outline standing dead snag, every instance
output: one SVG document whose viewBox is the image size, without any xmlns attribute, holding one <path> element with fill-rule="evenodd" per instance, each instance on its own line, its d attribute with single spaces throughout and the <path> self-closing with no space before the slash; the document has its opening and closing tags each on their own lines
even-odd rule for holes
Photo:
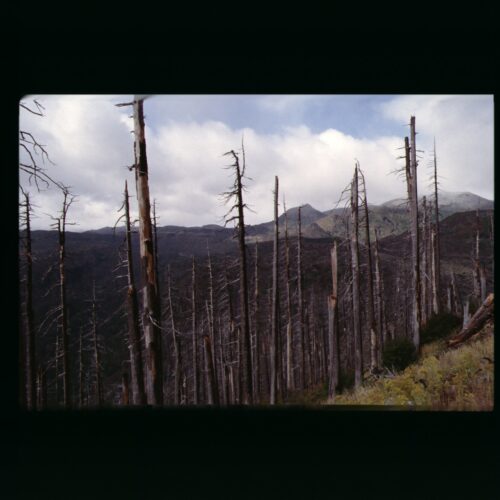
<svg viewBox="0 0 500 500">
<path fill-rule="evenodd" d="M 372 260 L 370 234 L 369 217 L 365 179 L 358 162 L 358 168 L 363 184 L 363 203 L 365 222 L 365 236 L 367 255 L 367 282 L 368 286 L 367 309 L 367 321 L 370 334 L 370 367 L 372 372 L 378 370 L 379 366 L 379 356 L 378 352 L 380 348 L 379 330 L 377 329 L 374 317 L 374 302 L 373 281 Z"/>
<path fill-rule="evenodd" d="M 94 355 L 95 370 L 96 380 L 96 399 L 97 407 L 101 407 L 103 402 L 102 385 L 101 373 L 100 352 L 97 331 L 96 304 L 95 281 L 94 279 L 93 283 L 92 304 L 92 332 Z"/>
<path fill-rule="evenodd" d="M 255 354 L 253 362 L 254 374 L 255 374 L 254 383 L 254 402 L 257 403 L 260 401 L 260 359 L 261 349 L 259 317 L 259 282 L 258 249 L 258 244 L 256 240 L 255 245 L 255 266 L 254 277 L 255 281 L 254 300 L 254 330 Z M 231 323 L 232 325 L 232 318 Z"/>
<path fill-rule="evenodd" d="M 199 401 L 199 378 L 198 357 L 197 352 L 198 352 L 197 329 L 196 306 L 196 274 L 195 259 L 193 255 L 192 260 L 192 285 L 191 290 L 192 312 L 192 351 L 193 373 L 193 404 L 197 405 Z"/>
<path fill-rule="evenodd" d="M 363 369 L 363 355 L 360 314 L 361 316 L 360 305 L 360 282 L 359 259 L 358 232 L 359 228 L 358 217 L 358 168 L 356 163 L 353 179 L 351 186 L 351 225 L 350 229 L 351 235 L 351 255 L 352 277 L 352 295 L 353 317 L 354 348 L 355 352 L 355 388 L 359 387 L 362 383 Z"/>
<path fill-rule="evenodd" d="M 418 209 L 417 176 L 416 143 L 415 118 L 413 115 L 410 120 L 410 127 L 411 147 L 406 136 L 405 139 L 406 169 L 406 175 L 410 213 L 410 225 L 412 260 L 412 299 L 411 304 L 412 308 L 411 323 L 411 332 L 413 342 L 418 351 L 420 344 L 420 326 L 421 322 L 420 309 L 420 276 L 419 253 Z"/>
<path fill-rule="evenodd" d="M 328 299 L 328 310 L 329 354 L 328 377 L 328 398 L 334 398 L 336 387 L 339 381 L 339 366 L 340 356 L 339 349 L 338 326 L 338 276 L 337 253 L 337 245 L 335 241 L 331 251 L 332 292 Z"/>
<path fill-rule="evenodd" d="M 278 280 L 278 263 L 279 241 L 278 212 L 278 187 L 279 183 L 277 175 L 275 178 L 274 203 L 274 238 L 273 257 L 272 280 L 272 308 L 271 331 L 270 368 L 271 366 L 270 395 L 270 405 L 276 404 L 277 397 L 278 369 L 278 303 L 279 299 Z"/>
<path fill-rule="evenodd" d="M 219 393 L 217 385 L 217 381 L 213 359 L 212 347 L 210 338 L 208 335 L 204 335 L 205 355 L 207 375 L 208 379 L 209 399 L 209 404 L 219 405 Z"/>
<path fill-rule="evenodd" d="M 384 299 L 382 278 L 380 266 L 379 248 L 378 239 L 378 230 L 376 227 L 375 232 L 375 245 L 374 249 L 375 255 L 375 294 L 377 299 L 376 304 L 376 321 L 378 329 L 380 342 L 378 353 L 378 362 L 380 366 L 382 362 L 382 349 L 387 339 L 387 333 L 383 319 L 384 313 L 384 305 L 385 307 Z M 399 274 L 397 280 L 397 287 L 399 287 Z"/>
<path fill-rule="evenodd" d="M 235 208 L 238 214 L 226 219 L 226 224 L 233 220 L 237 220 L 240 271 L 239 275 L 240 283 L 240 329 L 243 347 L 243 364 L 240 376 L 243 380 L 243 393 L 242 402 L 245 404 L 253 404 L 253 398 L 252 369 L 251 362 L 249 320 L 248 285 L 246 255 L 245 229 L 244 220 L 244 209 L 246 205 L 243 201 L 243 190 L 244 186 L 242 181 L 245 176 L 245 154 L 242 147 L 243 161 L 241 168 L 238 154 L 232 150 L 224 154 L 233 156 L 234 163 L 227 168 L 234 168 L 235 174 L 235 180 L 231 191 L 224 193 L 226 203 L 233 199 L 235 202 L 231 208 L 227 215 L 229 215 Z"/>
<path fill-rule="evenodd" d="M 32 252 L 31 229 L 30 221 L 31 217 L 31 207 L 29 194 L 22 191 L 24 196 L 24 209 L 25 207 L 24 220 L 26 233 L 25 240 L 25 261 L 26 265 L 25 276 L 25 318 L 26 322 L 25 343 L 23 353 L 23 358 L 26 377 L 26 384 L 25 388 L 26 394 L 26 405 L 28 409 L 36 409 L 37 405 L 36 375 L 36 367 L 37 365 L 34 322 L 33 301 L 33 263 Z"/>
<path fill-rule="evenodd" d="M 63 407 L 69 410 L 72 406 L 71 362 L 69 355 L 68 315 L 66 297 L 65 255 L 66 255 L 65 239 L 66 235 L 67 215 L 69 208 L 74 201 L 74 197 L 70 195 L 68 188 L 64 188 L 63 193 L 63 206 L 60 217 L 56 219 L 55 224 L 58 232 L 59 254 L 59 278 L 60 308 L 61 312 L 60 319 L 62 357 L 63 373 Z"/>
<path fill-rule="evenodd" d="M 175 325 L 174 315 L 171 292 L 171 279 L 170 266 L 168 266 L 167 275 L 167 298 L 170 315 L 175 362 L 174 375 L 174 405 L 180 405 L 181 387 L 181 373 L 182 367 L 181 348 Z"/>
<path fill-rule="evenodd" d="M 129 379 L 128 374 L 129 373 L 125 372 L 122 375 L 122 396 L 121 403 L 124 407 L 129 405 Z"/>
<path fill-rule="evenodd" d="M 434 242 L 432 246 L 433 259 L 432 260 L 434 270 L 433 275 L 433 310 L 434 314 L 438 314 L 440 310 L 440 231 L 439 213 L 438 192 L 437 167 L 437 160 L 435 138 L 434 140 L 434 209 L 435 213 L 434 222 Z"/>
<path fill-rule="evenodd" d="M 284 235 L 285 239 L 285 268 L 286 280 L 287 302 L 287 319 L 286 342 L 286 389 L 289 391 L 294 389 L 293 364 L 293 352 L 292 317 L 291 299 L 290 266 L 290 253 L 288 235 L 288 221 L 285 202 L 283 198 L 283 206 L 285 221 Z"/>
<path fill-rule="evenodd" d="M 125 208 L 126 239 L 127 253 L 127 277 L 128 281 L 127 298 L 128 342 L 130 361 L 131 382 L 132 394 L 132 401 L 134 405 L 139 405 L 144 406 L 146 403 L 146 397 L 144 385 L 144 373 L 141 349 L 139 319 L 139 312 L 137 294 L 134 275 L 131 236 L 131 229 L 129 207 L 129 199 L 127 182 L 125 182 L 124 204 Z"/>
<path fill-rule="evenodd" d="M 134 140 L 135 173 L 136 187 L 139 210 L 139 238 L 143 291 L 142 289 L 143 303 L 142 319 L 146 351 L 146 389 L 147 403 L 151 405 L 163 405 L 163 376 L 161 346 L 161 338 L 159 324 L 159 301 L 156 277 L 150 200 L 148 178 L 148 165 L 146 151 L 145 129 L 143 105 L 143 99 L 135 98 L 132 103 L 120 104 L 116 106 L 133 105 L 133 111 L 135 142 Z"/>
<path fill-rule="evenodd" d="M 300 353 L 299 363 L 300 362 L 299 372 L 300 376 L 300 389 L 304 390 L 306 386 L 305 361 L 305 346 L 304 323 L 304 306 L 303 301 L 302 278 L 302 243 L 301 220 L 301 208 L 299 205 L 298 212 L 298 220 L 297 243 L 297 283 L 299 323 Z"/>
</svg>

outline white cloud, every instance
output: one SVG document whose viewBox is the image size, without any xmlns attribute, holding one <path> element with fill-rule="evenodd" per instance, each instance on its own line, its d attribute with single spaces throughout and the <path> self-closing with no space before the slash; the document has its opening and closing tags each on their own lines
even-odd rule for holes
<svg viewBox="0 0 500 500">
<path fill-rule="evenodd" d="M 378 203 L 406 195 L 403 181 L 389 173 L 403 163 L 396 161 L 406 130 L 401 126 L 401 136 L 387 136 L 369 139 L 360 139 L 331 128 L 315 134 L 305 125 L 283 129 L 280 133 L 264 134 L 250 128 L 237 129 L 219 121 L 173 122 L 166 116 L 148 123 L 148 108 L 156 105 L 152 99 L 145 102 L 147 151 L 149 163 L 151 196 L 156 200 L 161 225 L 198 225 L 219 223 L 227 210 L 218 196 L 232 184 L 231 172 L 223 168 L 231 161 L 222 155 L 230 149 L 239 150 L 244 134 L 248 176 L 246 201 L 256 213 L 247 212 L 247 222 L 252 224 L 272 220 L 272 194 L 275 174 L 280 177 L 280 194 L 285 193 L 288 208 L 308 202 L 321 211 L 332 208 L 351 178 L 355 160 L 359 160 L 366 176 L 369 202 Z M 133 138 L 129 108 L 116 108 L 113 104 L 131 97 L 107 96 L 51 96 L 43 99 L 47 115 L 42 118 L 23 113 L 20 126 L 31 131 L 46 145 L 56 165 L 47 167 L 53 177 L 72 186 L 80 200 L 71 207 L 70 219 L 80 224 L 74 229 L 81 230 L 114 225 L 123 196 L 124 180 L 128 178 L 130 194 L 135 195 L 134 175 L 124 167 L 133 163 Z M 432 136 L 436 135 L 440 173 L 448 178 L 443 181 L 443 190 L 469 191 L 492 198 L 493 159 L 491 97 L 461 99 L 455 96 L 401 96 L 382 107 L 379 111 L 390 119 L 406 123 L 412 113 L 416 114 L 419 146 L 427 151 L 432 150 Z M 62 198 L 55 188 L 37 195 L 32 188 L 39 218 L 33 224 L 33 228 L 47 228 L 50 222 L 41 213 L 58 214 Z M 261 102 L 285 108 L 300 99 L 317 96 L 263 96 Z M 422 174 L 419 182 L 425 184 Z"/>
<path fill-rule="evenodd" d="M 419 179 L 419 189 L 425 190 L 428 175 L 426 167 L 432 159 L 433 141 L 435 136 L 438 162 L 438 174 L 442 176 L 442 188 L 447 191 L 469 191 L 493 200 L 493 176 L 494 172 L 493 155 L 493 95 L 455 95 L 437 96 L 419 95 L 417 96 L 401 96 L 381 105 L 381 109 L 385 116 L 405 124 L 409 122 L 410 115 L 416 116 L 417 148 L 425 151 L 419 165 L 423 166 Z M 402 135 L 408 134 L 408 129 L 402 128 Z"/>
</svg>

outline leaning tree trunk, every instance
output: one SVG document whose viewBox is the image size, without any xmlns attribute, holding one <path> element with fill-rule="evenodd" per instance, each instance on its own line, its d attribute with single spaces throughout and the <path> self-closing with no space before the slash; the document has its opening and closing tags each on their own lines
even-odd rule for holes
<svg viewBox="0 0 500 500">
<path fill-rule="evenodd" d="M 134 99 L 133 106 L 135 141 L 134 145 L 135 155 L 135 173 L 137 196 L 139 208 L 139 237 L 143 290 L 142 289 L 143 303 L 142 319 L 146 351 L 146 392 L 148 405 L 163 405 L 163 378 L 161 338 L 159 323 L 159 301 L 156 277 L 150 200 L 148 178 L 148 165 L 146 151 L 145 128 L 144 120 L 143 99 Z"/>
<path fill-rule="evenodd" d="M 363 371 L 363 357 L 360 312 L 360 283 L 359 260 L 358 231 L 359 231 L 358 216 L 358 169 L 356 164 L 353 180 L 351 186 L 351 254 L 352 276 L 352 294 L 353 316 L 354 349 L 355 353 L 355 388 L 359 387 L 362 383 Z"/>
<path fill-rule="evenodd" d="M 335 241 L 331 252 L 332 291 L 332 293 L 328 298 L 328 325 L 329 353 L 328 376 L 328 397 L 333 399 L 335 396 L 336 387 L 339 381 L 339 366 L 340 358 L 339 351 L 338 318 L 338 276 L 337 253 L 337 245 Z"/>
<path fill-rule="evenodd" d="M 129 199 L 127 182 L 125 182 L 125 190 L 124 197 L 126 232 L 127 260 L 127 276 L 128 280 L 127 297 L 128 344 L 129 350 L 131 380 L 132 400 L 133 404 L 143 406 L 146 404 L 146 396 L 144 384 L 144 373 L 141 348 L 139 318 L 139 313 L 137 293 L 134 274 L 131 235 L 131 230 L 129 206 Z"/>
<path fill-rule="evenodd" d="M 274 239 L 273 256 L 272 279 L 272 305 L 271 328 L 271 338 L 270 361 L 271 372 L 270 389 L 270 405 L 276 404 L 277 400 L 278 356 L 278 303 L 279 299 L 278 280 L 278 263 L 279 241 L 278 214 L 278 177 L 275 175 L 274 206 Z"/>
<path fill-rule="evenodd" d="M 487 298 L 478 309 L 467 324 L 460 333 L 448 341 L 448 346 L 451 347 L 458 345 L 466 340 L 479 331 L 489 319 L 493 318 L 494 312 L 494 294 L 490 293 Z"/>
</svg>

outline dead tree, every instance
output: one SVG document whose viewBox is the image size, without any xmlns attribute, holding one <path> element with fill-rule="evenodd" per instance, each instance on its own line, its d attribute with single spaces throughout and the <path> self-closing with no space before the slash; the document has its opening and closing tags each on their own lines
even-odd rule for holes
<svg viewBox="0 0 500 500">
<path fill-rule="evenodd" d="M 340 355 L 339 350 L 338 319 L 338 275 L 337 252 L 337 245 L 335 241 L 331 251 L 332 292 L 328 299 L 328 327 L 329 353 L 328 376 L 328 398 L 335 398 L 336 385 L 337 387 L 339 380 Z"/>
<path fill-rule="evenodd" d="M 145 129 L 143 105 L 143 99 L 136 97 L 132 103 L 123 103 L 116 106 L 133 105 L 134 131 L 135 138 L 134 145 L 134 153 L 135 161 L 134 165 L 137 196 L 139 211 L 139 238 L 142 280 L 142 297 L 143 301 L 142 320 L 144 331 L 146 358 L 145 370 L 146 374 L 146 389 L 147 403 L 151 405 L 163 405 L 163 378 L 159 308 L 159 300 L 156 277 L 151 212 L 148 177 L 148 165 L 146 151 Z"/>
<path fill-rule="evenodd" d="M 375 245 L 374 249 L 375 257 L 375 295 L 377 299 L 376 302 L 376 312 L 375 314 L 378 331 L 380 332 L 380 344 L 378 352 L 378 359 L 379 365 L 381 365 L 382 349 L 387 340 L 387 332 L 383 321 L 384 301 L 382 278 L 380 266 L 379 246 L 378 237 L 378 230 L 376 227 L 375 232 Z"/>
<path fill-rule="evenodd" d="M 95 371 L 96 381 L 96 399 L 97 407 L 101 407 L 103 402 L 102 380 L 101 373 L 100 353 L 98 337 L 97 326 L 96 307 L 97 309 L 95 286 L 95 280 L 93 281 L 92 302 L 92 318 L 91 316 L 92 324 L 92 333 L 94 356 Z"/>
<path fill-rule="evenodd" d="M 25 371 L 25 376 L 26 382 L 25 386 L 26 396 L 26 405 L 29 410 L 35 410 L 37 406 L 36 369 L 37 363 L 35 337 L 33 302 L 33 262 L 32 251 L 31 228 L 31 213 L 32 211 L 29 194 L 25 192 L 21 188 L 24 198 L 24 208 L 25 240 L 24 238 L 25 249 L 24 253 L 25 259 L 25 300 L 24 304 L 25 320 L 25 325 L 26 329 L 25 333 L 23 354 L 26 354 L 23 360 Z"/>
<path fill-rule="evenodd" d="M 410 225 L 412 265 L 412 293 L 411 304 L 412 308 L 411 321 L 411 332 L 413 342 L 418 351 L 420 344 L 420 327 L 421 323 L 420 310 L 420 276 L 419 253 L 418 209 L 417 176 L 416 143 L 415 118 L 413 115 L 410 120 L 410 127 L 411 147 L 406 136 L 405 139 L 406 165 L 406 177 L 408 188 L 410 216 Z"/>
<path fill-rule="evenodd" d="M 208 304 L 209 308 L 208 313 L 208 322 L 209 332 L 211 343 L 213 347 L 213 358 L 215 373 L 217 378 L 218 368 L 216 349 L 215 312 L 214 290 L 213 279 L 213 273 L 211 257 L 207 240 L 207 249 L 208 261 L 207 265 L 208 271 L 208 298 L 209 296 Z"/>
<path fill-rule="evenodd" d="M 435 226 L 431 230 L 431 250 L 432 255 L 431 259 L 432 293 L 432 309 L 434 314 L 438 314 L 440 310 L 439 290 L 438 287 L 439 280 L 437 276 L 438 272 L 437 264 L 438 260 L 437 232 Z"/>
<path fill-rule="evenodd" d="M 226 219 L 226 224 L 233 220 L 237 220 L 237 226 L 239 249 L 239 258 L 240 270 L 239 274 L 240 284 L 239 297 L 240 295 L 240 328 L 242 343 L 242 357 L 243 361 L 241 369 L 240 377 L 243 383 L 243 393 L 242 402 L 245 404 L 253 404 L 253 391 L 252 376 L 250 335 L 249 326 L 249 311 L 247 270 L 244 213 L 244 209 L 247 205 L 243 201 L 243 180 L 245 177 L 245 154 L 244 149 L 242 146 L 243 163 L 240 168 L 239 156 L 233 149 L 224 155 L 231 155 L 235 162 L 227 168 L 234 168 L 235 176 L 235 180 L 231 190 L 223 194 L 227 203 L 231 200 L 235 202 L 226 216 L 227 217 L 233 210 L 237 210 L 237 214 Z"/>
<path fill-rule="evenodd" d="M 79 408 L 83 408 L 84 396 L 84 377 L 83 354 L 83 340 L 82 329 L 80 329 L 79 342 Z"/>
<path fill-rule="evenodd" d="M 192 282 L 191 291 L 192 313 L 192 352 L 193 374 L 193 402 L 196 406 L 199 402 L 199 383 L 198 351 L 197 328 L 196 305 L 196 272 L 195 259 L 193 255 L 192 260 Z"/>
<path fill-rule="evenodd" d="M 287 311 L 286 347 L 286 389 L 289 391 L 294 389 L 293 364 L 293 342 L 292 319 L 291 292 L 290 265 L 290 254 L 288 234 L 288 220 L 285 201 L 283 198 L 283 204 L 285 223 L 284 231 L 285 249 L 285 267 Z"/>
<path fill-rule="evenodd" d="M 486 274 L 484 264 L 481 264 L 479 268 L 480 284 L 480 290 L 481 302 L 484 302 L 486 299 Z"/>
<path fill-rule="evenodd" d="M 305 349 L 304 320 L 304 309 L 302 283 L 302 242 L 301 219 L 301 208 L 299 205 L 298 212 L 297 250 L 297 292 L 299 331 L 300 346 L 299 359 L 300 390 L 304 390 L 306 386 L 305 359 L 306 354 Z"/>
<path fill-rule="evenodd" d="M 172 299 L 172 291 L 170 266 L 167 267 L 167 294 L 168 306 L 170 314 L 170 319 L 174 352 L 174 358 L 175 362 L 174 367 L 174 405 L 180 405 L 181 378 L 182 364 L 180 340 L 177 334 Z"/>
<path fill-rule="evenodd" d="M 448 341 L 448 346 L 453 347 L 458 345 L 468 339 L 482 328 L 487 321 L 494 317 L 494 294 L 490 293 L 487 298 L 478 309 L 460 333 Z"/>
<path fill-rule="evenodd" d="M 462 307 L 460 298 L 456 284 L 455 275 L 453 271 L 451 271 L 451 282 L 452 302 L 453 304 L 452 309 L 453 313 L 457 316 L 461 316 L 462 311 Z"/>
<path fill-rule="evenodd" d="M 66 281 L 65 268 L 66 246 L 66 226 L 70 224 L 67 221 L 67 214 L 69 209 L 75 198 L 70 193 L 67 187 L 63 189 L 63 205 L 60 217 L 56 219 L 54 224 L 57 228 L 58 233 L 59 253 L 59 282 L 60 304 L 60 322 L 63 375 L 63 404 L 64 408 L 69 409 L 73 406 L 72 397 L 71 368 L 72 366 L 69 353 L 68 316 L 66 296 Z"/>
<path fill-rule="evenodd" d="M 480 227 L 479 208 L 476 211 L 476 225 L 475 244 L 474 267 L 473 275 L 474 277 L 474 294 L 477 300 L 479 300 L 481 296 L 481 273 L 480 269 L 481 265 L 480 260 Z"/>
<path fill-rule="evenodd" d="M 441 281 L 440 272 L 440 233 L 439 210 L 438 193 L 437 160 L 435 138 L 434 141 L 434 209 L 435 213 L 434 222 L 435 229 L 434 233 L 433 254 L 433 260 L 432 260 L 434 268 L 433 278 L 433 310 L 434 314 L 438 314 L 440 310 L 440 279 Z"/>
<path fill-rule="evenodd" d="M 259 315 L 259 277 L 258 254 L 258 243 L 256 240 L 255 245 L 255 265 L 254 278 L 255 282 L 254 299 L 254 330 L 255 354 L 253 362 L 254 374 L 255 374 L 254 381 L 254 402 L 257 403 L 260 401 L 260 390 L 261 386 L 260 381 L 260 366 L 261 344 L 260 334 Z"/>
<path fill-rule="evenodd" d="M 209 397 L 209 404 L 219 405 L 219 392 L 217 386 L 217 381 L 213 359 L 212 347 L 209 335 L 204 335 L 205 355 L 207 375 L 208 379 Z"/>
<path fill-rule="evenodd" d="M 278 280 L 278 263 L 279 241 L 278 210 L 278 177 L 275 175 L 274 204 L 274 235 L 272 281 L 272 306 L 271 329 L 271 338 L 270 361 L 271 372 L 270 389 L 270 404 L 273 405 L 277 402 L 278 364 L 278 303 L 279 299 Z"/>
<path fill-rule="evenodd" d="M 131 230 L 129 206 L 129 199 L 127 182 L 125 182 L 124 204 L 125 208 L 126 239 L 127 255 L 127 277 L 128 281 L 127 296 L 128 345 L 129 350 L 132 399 L 133 404 L 144 406 L 147 402 L 144 384 L 144 373 L 141 349 L 138 300 L 133 267 L 133 259 L 131 239 Z"/>
<path fill-rule="evenodd" d="M 355 388 L 359 387 L 362 383 L 363 371 L 363 351 L 361 330 L 360 291 L 359 251 L 358 240 L 359 225 L 358 212 L 358 168 L 356 163 L 353 179 L 351 186 L 351 213 L 350 238 L 351 254 L 352 276 L 352 295 L 353 325 L 355 360 Z"/>
<path fill-rule="evenodd" d="M 368 330 L 370 333 L 370 367 L 372 372 L 377 371 L 379 367 L 379 356 L 378 352 L 380 348 L 380 340 L 379 332 L 376 326 L 374 315 L 374 302 L 373 281 L 372 260 L 370 234 L 369 217 L 365 179 L 358 162 L 358 168 L 363 184 L 363 205 L 365 221 L 365 240 L 367 255 L 367 287 L 368 291 L 367 304 L 367 320 Z"/>
<path fill-rule="evenodd" d="M 427 288 L 426 284 L 427 278 L 427 262 L 428 258 L 427 253 L 427 205 L 426 198 L 424 195 L 422 203 L 422 209 L 421 242 L 421 271 L 420 275 L 421 281 L 420 285 L 421 293 L 421 309 L 420 313 L 421 321 L 424 326 L 427 321 Z"/>
<path fill-rule="evenodd" d="M 124 407 L 129 405 L 129 377 L 127 372 L 122 373 L 122 396 L 121 403 Z"/>
</svg>

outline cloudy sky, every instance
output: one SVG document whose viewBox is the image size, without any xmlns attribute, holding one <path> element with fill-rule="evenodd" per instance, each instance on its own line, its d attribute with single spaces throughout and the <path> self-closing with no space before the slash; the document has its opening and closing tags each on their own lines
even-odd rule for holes
<svg viewBox="0 0 500 500">
<path fill-rule="evenodd" d="M 493 200 L 493 96 L 419 95 L 155 95 L 144 101 L 151 198 L 156 199 L 159 225 L 195 226 L 220 223 L 227 210 L 218 196 L 233 183 L 225 167 L 229 162 L 224 152 L 239 149 L 244 136 L 248 175 L 246 201 L 254 211 L 246 213 L 246 221 L 251 224 L 268 221 L 273 218 L 272 195 L 275 174 L 280 178 L 280 193 L 285 193 L 287 208 L 307 203 L 320 210 L 332 209 L 350 180 L 356 158 L 365 172 L 369 203 L 377 204 L 404 196 L 406 190 L 402 179 L 390 173 L 404 164 L 396 158 L 401 155 L 410 116 L 416 115 L 417 147 L 422 151 L 419 166 L 419 194 L 427 193 L 435 136 L 441 186 L 444 191 L 469 191 Z M 69 220 L 79 223 L 70 229 L 80 231 L 114 225 L 122 201 L 125 178 L 129 181 L 130 192 L 135 194 L 133 173 L 125 167 L 133 163 L 133 144 L 131 108 L 117 108 L 113 104 L 131 101 L 133 96 L 27 96 L 21 101 L 29 104 L 34 97 L 46 108 L 41 118 L 21 109 L 20 128 L 30 132 L 45 146 L 55 165 L 45 165 L 51 176 L 72 187 L 78 201 L 70 207 Z M 22 175 L 20 183 L 32 193 L 37 215 L 32 224 L 34 229 L 47 229 L 50 223 L 48 214 L 57 215 L 63 198 L 54 187 L 39 193 Z"/>
</svg>

